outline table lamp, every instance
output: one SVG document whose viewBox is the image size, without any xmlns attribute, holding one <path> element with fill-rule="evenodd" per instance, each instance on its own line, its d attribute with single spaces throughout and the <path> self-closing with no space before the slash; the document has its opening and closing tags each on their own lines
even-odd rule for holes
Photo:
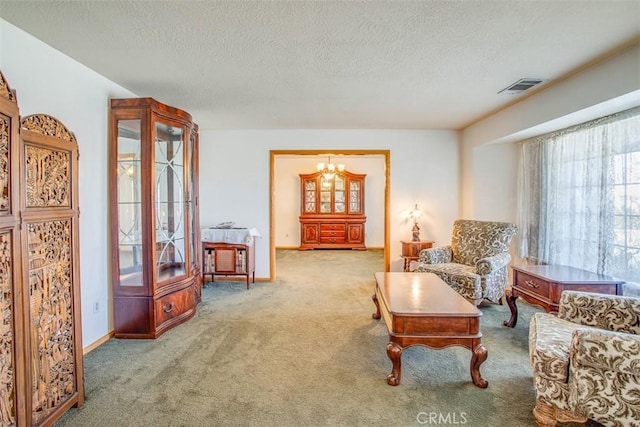
<svg viewBox="0 0 640 427">
<path fill-rule="evenodd" d="M 418 225 L 418 218 L 422 217 L 421 216 L 421 212 L 418 209 L 418 207 L 416 203 L 414 210 L 410 213 L 411 218 L 413 218 L 414 222 L 414 224 L 412 230 L 412 241 L 416 242 L 420 241 L 420 229 Z"/>
</svg>

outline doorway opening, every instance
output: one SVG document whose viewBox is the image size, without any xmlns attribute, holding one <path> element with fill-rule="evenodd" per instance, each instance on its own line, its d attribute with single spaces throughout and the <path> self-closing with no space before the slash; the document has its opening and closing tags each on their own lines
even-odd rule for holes
<svg viewBox="0 0 640 427">
<path fill-rule="evenodd" d="M 384 178 L 382 187 L 383 195 L 383 215 L 382 215 L 384 262 L 384 270 L 389 271 L 390 265 L 389 252 L 387 248 L 389 247 L 389 215 L 390 193 L 390 150 L 342 150 L 338 149 L 328 150 L 327 149 L 317 150 L 310 149 L 308 150 L 270 150 L 270 206 L 269 210 L 270 216 L 270 235 L 269 248 L 270 280 L 273 281 L 276 277 L 276 251 L 277 221 L 276 208 L 277 200 L 276 195 L 277 187 L 276 176 L 277 178 L 276 170 L 278 157 L 293 156 L 326 156 L 330 155 L 343 156 L 379 156 L 383 161 L 383 171 L 380 171 Z M 299 191 L 293 194 L 300 194 Z"/>
</svg>

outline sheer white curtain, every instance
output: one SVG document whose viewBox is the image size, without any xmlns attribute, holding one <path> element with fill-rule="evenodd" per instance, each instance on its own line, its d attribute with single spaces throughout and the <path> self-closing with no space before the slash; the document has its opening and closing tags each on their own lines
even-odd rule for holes
<svg viewBox="0 0 640 427">
<path fill-rule="evenodd" d="M 640 282 L 640 107 L 624 112 L 521 142 L 521 152 L 518 203 L 518 222 L 522 235 L 519 255 L 533 263 L 562 264 Z"/>
</svg>

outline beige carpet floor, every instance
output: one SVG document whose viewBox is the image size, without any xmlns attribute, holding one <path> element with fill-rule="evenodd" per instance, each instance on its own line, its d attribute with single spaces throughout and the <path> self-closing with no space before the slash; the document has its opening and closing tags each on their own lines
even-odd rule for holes
<svg viewBox="0 0 640 427">
<path fill-rule="evenodd" d="M 480 371 L 490 384 L 486 390 L 475 387 L 469 377 L 470 352 L 460 346 L 435 351 L 421 346 L 407 348 L 402 355 L 402 383 L 396 387 L 387 386 L 386 377 L 392 367 L 385 350 L 388 339 L 385 323 L 370 318 L 375 309 L 371 300 L 375 272 L 383 269 L 383 251 L 311 251 L 279 250 L 277 254 L 277 281 L 257 282 L 247 291 L 243 282 L 217 281 L 206 285 L 196 316 L 188 322 L 169 331 L 156 340 L 110 340 L 85 357 L 86 403 L 81 409 L 72 408 L 56 425 L 63 426 L 393 426 L 448 425 L 529 427 L 534 425 L 532 414 L 534 394 L 527 352 L 528 320 L 536 308 L 521 303 L 518 324 L 513 330 L 501 325 L 509 315 L 508 306 L 482 305 L 481 327 L 489 354 Z"/>
</svg>

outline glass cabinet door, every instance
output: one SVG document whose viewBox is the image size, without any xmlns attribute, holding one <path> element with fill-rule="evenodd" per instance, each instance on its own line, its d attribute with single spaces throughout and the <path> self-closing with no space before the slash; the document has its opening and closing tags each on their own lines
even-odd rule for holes
<svg viewBox="0 0 640 427">
<path fill-rule="evenodd" d="M 185 259 L 186 244 L 185 239 L 185 223 L 184 140 L 185 132 L 183 128 L 173 126 L 160 122 L 155 122 L 155 229 L 156 243 L 155 252 L 156 271 L 158 282 L 185 274 L 186 270 Z"/>
<path fill-rule="evenodd" d="M 142 212 L 141 181 L 141 141 L 140 137 L 141 127 L 140 119 L 134 120 L 119 120 L 117 127 L 118 131 L 117 144 L 117 189 L 119 264 L 120 285 L 142 287 L 143 282 Z"/>
<path fill-rule="evenodd" d="M 306 179 L 303 184 L 304 186 L 304 213 L 316 213 L 316 179 Z"/>
<path fill-rule="evenodd" d="M 190 236 L 191 236 L 189 257 L 191 261 L 191 267 L 194 268 L 197 266 L 197 253 L 196 249 L 197 235 L 196 220 L 195 191 L 196 193 L 194 178 L 195 178 L 197 145 L 197 136 L 195 132 L 191 132 L 189 137 L 188 162 L 188 188 L 186 204 L 187 204 L 187 215 L 190 219 Z"/>
<path fill-rule="evenodd" d="M 342 176 L 337 174 L 334 179 L 334 213 L 345 213 L 345 178 Z"/>
<path fill-rule="evenodd" d="M 362 212 L 361 197 L 362 188 L 360 180 L 350 180 L 349 185 L 349 189 L 350 193 L 349 198 L 349 207 L 350 213 L 358 213 Z"/>
</svg>

